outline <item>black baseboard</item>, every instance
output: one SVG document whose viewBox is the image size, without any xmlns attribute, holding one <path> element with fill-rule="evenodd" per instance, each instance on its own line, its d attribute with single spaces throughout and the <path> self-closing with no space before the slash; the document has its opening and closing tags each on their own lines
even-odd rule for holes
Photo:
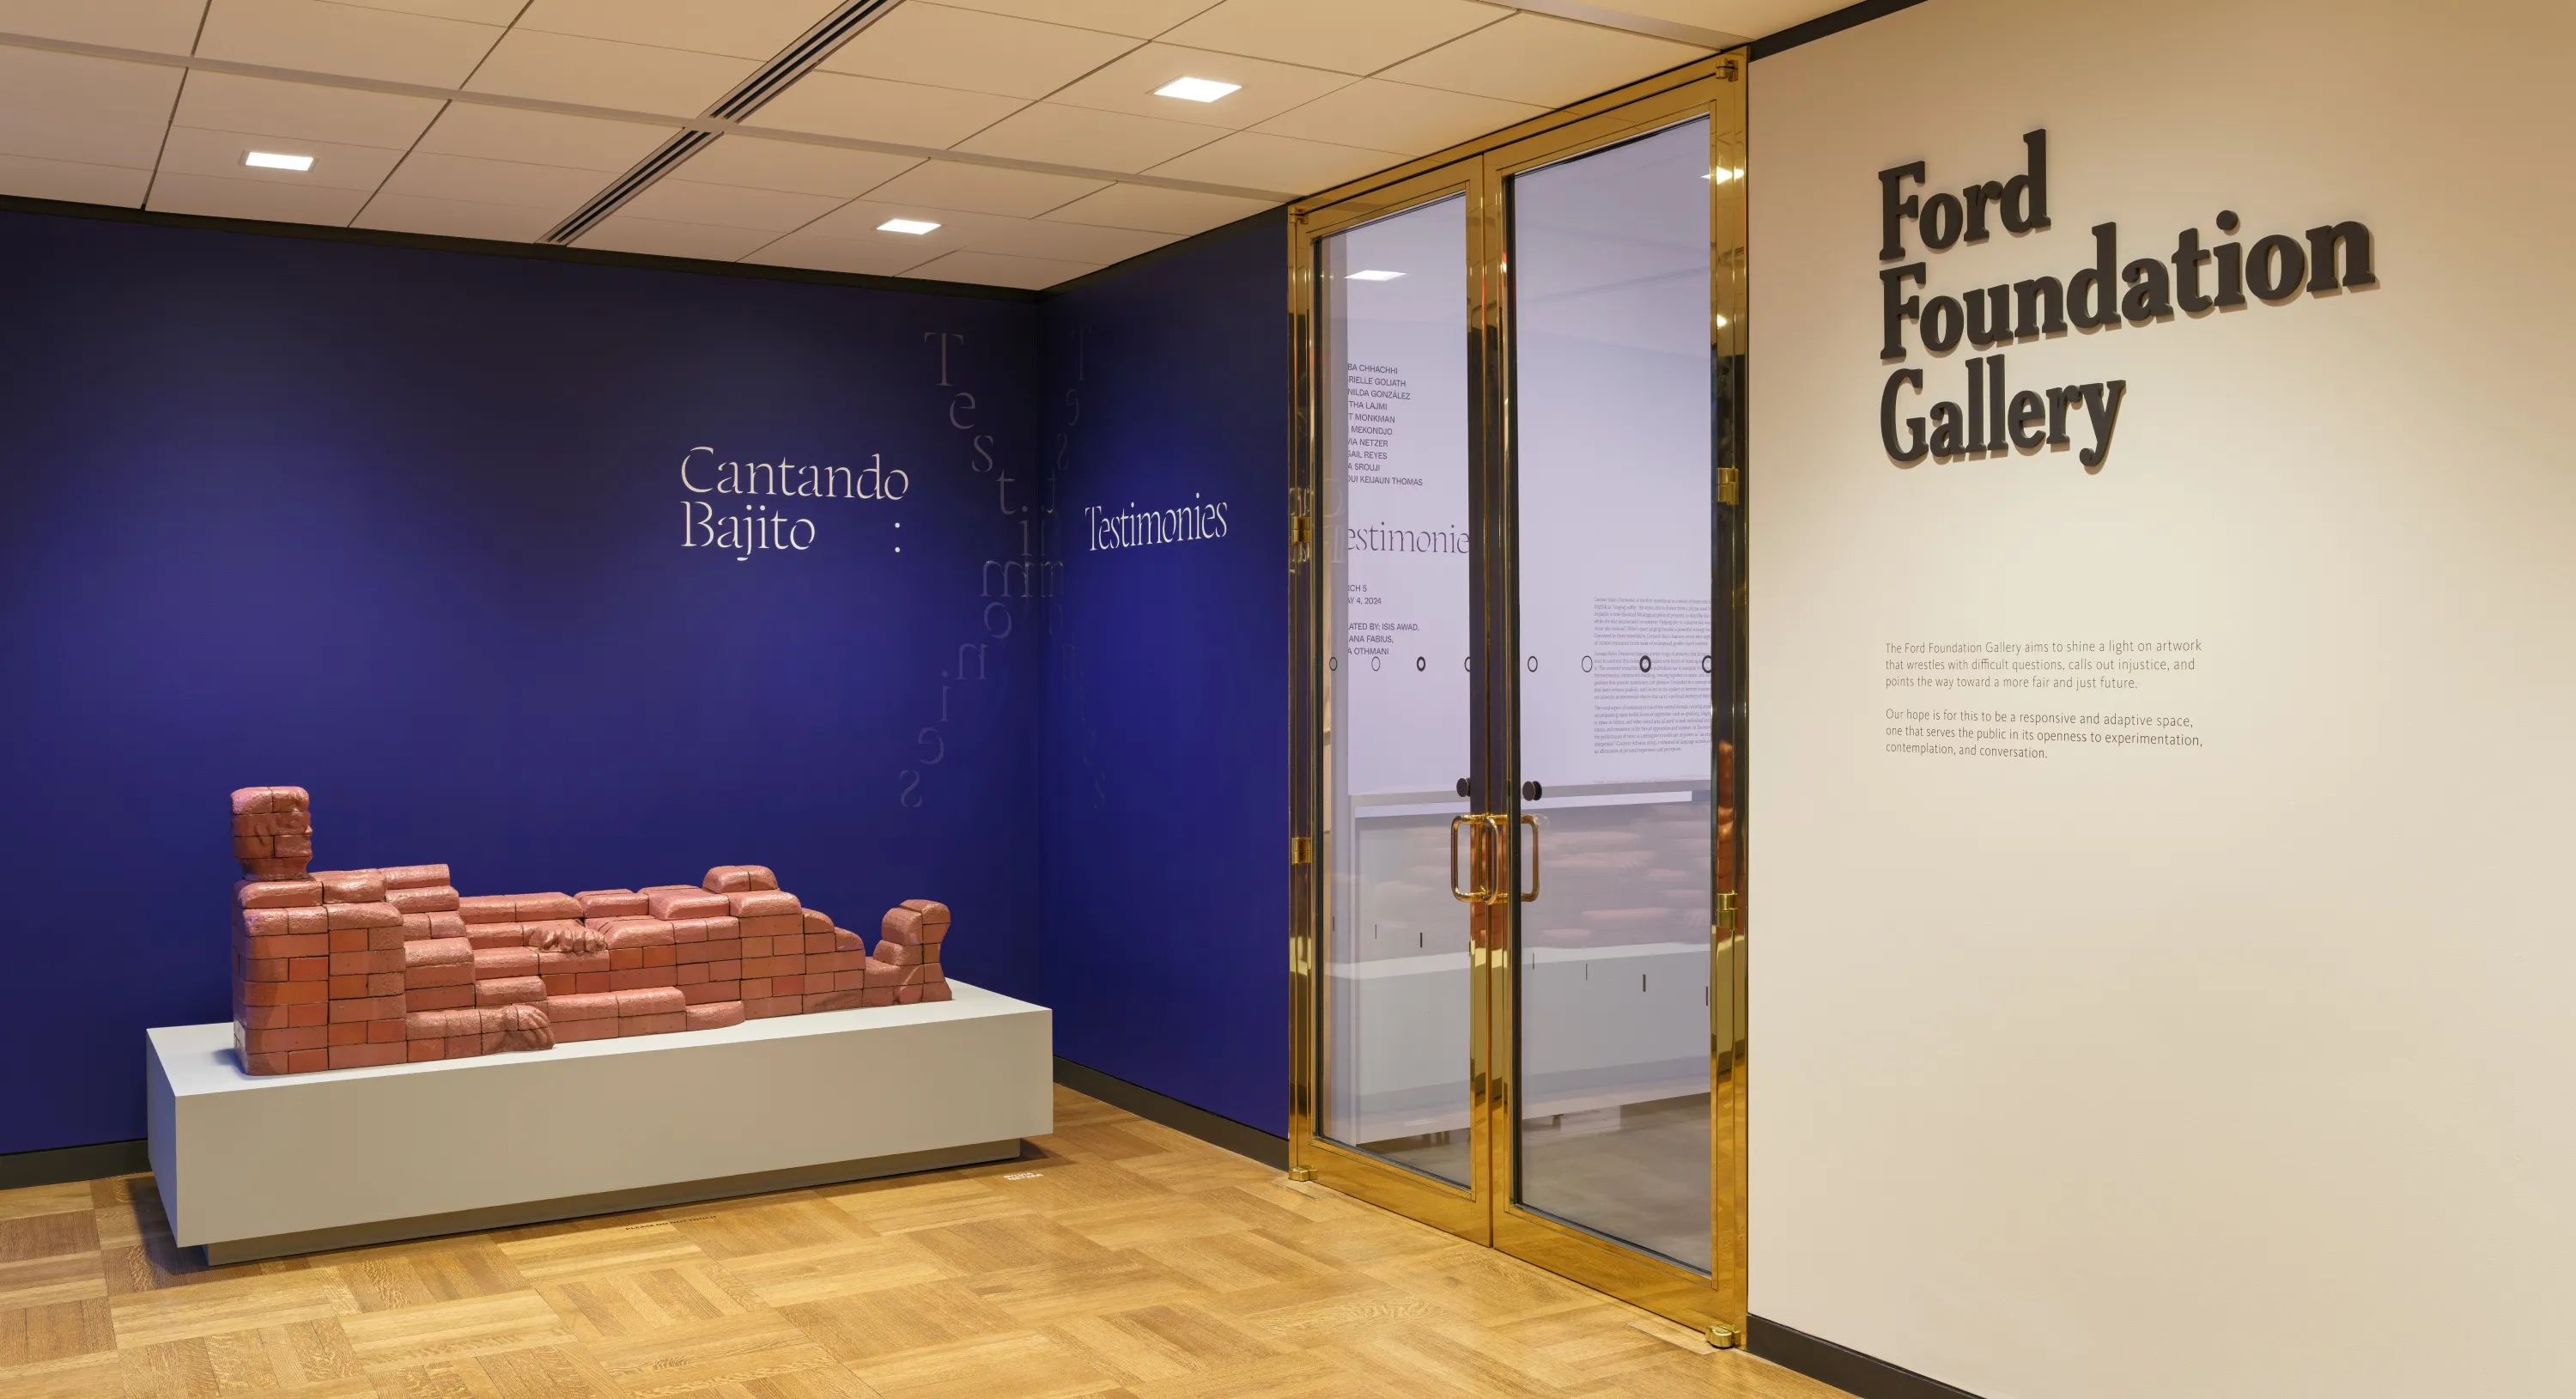
<svg viewBox="0 0 2576 1399">
<path fill-rule="evenodd" d="M 1284 1171 L 1288 1164 L 1288 1142 L 1283 1138 L 1058 1056 L 1054 1061 L 1054 1082 L 1201 1140 Z"/>
<path fill-rule="evenodd" d="M 146 1140 L 134 1139 L 0 1155 L 0 1190 L 57 1184 L 150 1171 Z"/>
<path fill-rule="evenodd" d="M 1862 1399 L 1978 1399 L 1970 1393 L 1921 1374 L 1755 1315 L 1748 1320 L 1747 1349 L 1756 1356 L 1836 1387 Z"/>
</svg>

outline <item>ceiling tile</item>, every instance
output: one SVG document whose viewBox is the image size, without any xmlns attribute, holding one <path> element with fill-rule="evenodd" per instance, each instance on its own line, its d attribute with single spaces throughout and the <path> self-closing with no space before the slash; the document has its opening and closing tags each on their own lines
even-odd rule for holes
<svg viewBox="0 0 2576 1399">
<path fill-rule="evenodd" d="M 173 125 L 169 130 L 158 167 L 163 172 L 307 188 L 371 191 L 381 184 L 403 153 L 380 147 L 337 144 L 261 134 L 215 131 Z M 246 153 L 255 150 L 315 156 L 313 168 L 302 172 L 253 168 L 243 164 Z"/>
<path fill-rule="evenodd" d="M 182 70 L 24 49 L 0 48 L 0 153 L 98 165 L 147 169 L 153 168 Z"/>
<path fill-rule="evenodd" d="M 691 181 L 850 198 L 862 194 L 919 163 L 917 159 L 792 141 L 729 133 L 691 157 L 679 172 Z"/>
<path fill-rule="evenodd" d="M 368 199 L 368 191 L 314 186 L 295 186 L 251 180 L 212 177 L 164 171 L 154 178 L 147 207 L 159 211 L 209 216 L 338 226 L 345 225 Z"/>
<path fill-rule="evenodd" d="M 1099 269 L 1100 265 L 970 251 L 952 253 L 910 270 L 904 275 L 919 278 L 1039 290 Z"/>
<path fill-rule="evenodd" d="M 1193 234 L 1223 225 L 1275 206 L 1261 201 L 1122 183 L 1046 214 L 1043 219 L 1183 235 Z"/>
<path fill-rule="evenodd" d="M 1020 99 L 820 71 L 808 74 L 748 119 L 748 124 L 928 147 L 948 147 L 1024 106 Z"/>
<path fill-rule="evenodd" d="M 1131 37 L 911 0 L 897 7 L 849 41 L 821 65 L 825 70 L 1035 99 L 1044 96 L 1137 45 Z"/>
<path fill-rule="evenodd" d="M 920 204 L 930 207 L 1030 218 L 1107 187 L 1108 182 L 943 161 L 929 161 L 869 192 L 870 200 Z"/>
<path fill-rule="evenodd" d="M 754 60 L 516 29 L 500 42 L 466 86 L 475 90 L 677 116 L 698 115 L 758 67 Z"/>
<path fill-rule="evenodd" d="M 1687 62 L 1709 52 L 1695 47 L 1524 12 L 1385 71 L 1380 76 L 1400 82 L 1501 99 L 1554 109 Z"/>
<path fill-rule="evenodd" d="M 781 52 L 837 6 L 835 0 L 609 0 L 532 0 L 518 21 L 517 29 L 570 35 L 766 61 Z"/>
<path fill-rule="evenodd" d="M 351 226 L 447 236 L 533 243 L 559 221 L 559 216 L 541 208 L 379 192 L 353 221 Z"/>
<path fill-rule="evenodd" d="M 844 205 L 805 230 L 814 236 L 888 247 L 920 246 L 934 253 L 966 250 L 1052 258 L 1098 264 L 1115 262 L 1170 241 L 1173 235 L 1072 223 L 1016 218 L 878 199 L 873 196 Z M 940 226 L 927 235 L 882 232 L 876 226 L 894 216 L 936 221 Z"/>
<path fill-rule="evenodd" d="M 1358 74 L 1369 73 L 1507 17 L 1512 10 L 1466 0 L 1227 0 L 1161 36 L 1167 42 Z"/>
<path fill-rule="evenodd" d="M 150 170 L 0 154 L 0 195 L 130 207 L 139 206 L 151 177 Z"/>
<path fill-rule="evenodd" d="M 773 241 L 774 235 L 765 231 L 648 219 L 622 213 L 610 216 L 578 240 L 578 246 L 667 256 L 734 261 Z"/>
<path fill-rule="evenodd" d="M 419 151 L 622 173 L 673 135 L 680 128 L 508 109 L 458 101 L 449 105 L 418 143 Z"/>
<path fill-rule="evenodd" d="M 808 268 L 864 275 L 894 276 L 940 255 L 936 250 L 824 236 L 806 230 L 785 236 L 745 258 L 745 262 Z"/>
<path fill-rule="evenodd" d="M 774 234 L 793 231 L 846 202 L 834 197 L 706 183 L 672 177 L 660 180 L 628 201 L 620 212 L 651 219 L 763 231 Z"/>
<path fill-rule="evenodd" d="M 1596 0 L 1600 8 L 1652 19 L 1659 19 L 1727 34 L 1755 37 L 1769 35 L 1844 7 L 1833 0 Z"/>
<path fill-rule="evenodd" d="M 113 5 L 96 0 L 0 0 L 0 31 L 97 44 L 183 54 L 192 51 L 206 0 L 121 0 Z"/>
<path fill-rule="evenodd" d="M 310 0 L 212 0 L 195 52 L 201 56 L 445 87 L 462 84 L 504 32 L 495 26 Z"/>
<path fill-rule="evenodd" d="M 614 177 L 609 173 L 551 165 L 415 151 L 384 181 L 383 189 L 389 194 L 530 208 L 544 213 L 550 224 L 577 209 Z"/>
<path fill-rule="evenodd" d="M 1135 172 L 1205 144 L 1223 134 L 1218 128 L 1039 102 L 958 144 L 960 150 L 1032 161 L 1114 171 Z"/>
<path fill-rule="evenodd" d="M 527 0 L 334 0 L 338 3 L 368 8 L 486 23 L 507 27 L 525 7 Z"/>
<path fill-rule="evenodd" d="M 1347 74 L 1169 45 L 1155 44 L 1142 47 L 1059 91 L 1048 100 L 1063 104 L 1236 129 L 1250 127 L 1353 82 Z M 1210 104 L 1156 95 L 1156 89 L 1183 75 L 1237 84 L 1242 89 Z"/>
<path fill-rule="evenodd" d="M 172 120 L 178 124 L 210 129 L 245 131 L 407 150 L 441 112 L 441 101 L 253 78 L 200 70 L 189 73 Z"/>
<path fill-rule="evenodd" d="M 1213 6 L 1218 0 L 941 0 L 947 5 L 990 13 L 1050 21 L 1139 38 L 1149 38 Z"/>
<path fill-rule="evenodd" d="M 1249 132 L 1231 134 L 1214 143 L 1153 168 L 1151 173 L 1167 177 L 1285 191 L 1314 192 L 1400 163 L 1405 157 L 1392 152 Z"/>
<path fill-rule="evenodd" d="M 1364 79 L 1260 125 L 1260 132 L 1394 151 L 1410 156 L 1430 153 L 1547 113 L 1542 107 L 1373 79 Z"/>
</svg>

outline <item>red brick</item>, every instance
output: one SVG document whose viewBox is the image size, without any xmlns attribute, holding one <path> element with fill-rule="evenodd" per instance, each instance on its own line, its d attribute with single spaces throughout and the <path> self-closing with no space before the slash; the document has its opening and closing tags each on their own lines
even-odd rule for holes
<svg viewBox="0 0 2576 1399">
<path fill-rule="evenodd" d="M 610 972 L 610 986 L 617 991 L 675 987 L 677 983 L 675 969 L 667 967 L 649 968 Z"/>
<path fill-rule="evenodd" d="M 656 889 L 645 891 L 649 913 L 653 918 L 665 921 L 725 916 L 730 916 L 730 907 L 727 896 L 698 890 L 676 889 Z"/>
<path fill-rule="evenodd" d="M 469 1007 L 475 1003 L 475 991 L 470 983 L 448 986 L 408 988 L 404 993 L 404 1003 L 407 1011 L 414 1012 Z"/>
<path fill-rule="evenodd" d="M 398 1018 L 405 1014 L 401 997 L 363 997 L 330 1001 L 330 1023 L 387 1018 Z"/>
<path fill-rule="evenodd" d="M 766 1018 L 802 1014 L 802 996 L 786 996 L 756 1001 L 746 1000 L 746 1018 Z"/>
<path fill-rule="evenodd" d="M 732 958 L 720 959 L 708 964 L 710 979 L 718 981 L 727 981 L 738 980 L 741 975 L 741 959 L 737 956 Z"/>
<path fill-rule="evenodd" d="M 895 988 L 895 999 L 897 1004 L 912 1004 L 918 1001 L 922 993 L 921 985 L 908 983 Z"/>
<path fill-rule="evenodd" d="M 326 910 L 331 930 L 336 933 L 344 929 L 361 929 L 401 926 L 403 913 L 392 904 L 381 902 L 332 903 Z"/>
<path fill-rule="evenodd" d="M 402 1043 L 407 1037 L 405 1021 L 400 1019 L 381 1019 L 364 1023 L 367 1043 Z"/>
<path fill-rule="evenodd" d="M 253 1029 L 286 1028 L 290 1023 L 287 1017 L 290 1008 L 281 1006 L 243 1006 L 236 1011 L 236 1023 L 245 1028 Z"/>
<path fill-rule="evenodd" d="M 829 929 L 819 932 L 808 929 L 801 942 L 802 950 L 809 956 L 837 954 L 838 949 L 836 941 Z"/>
<path fill-rule="evenodd" d="M 315 871 L 309 876 L 322 886 L 325 904 L 364 904 L 381 903 L 385 889 L 380 870 L 351 870 Z"/>
<path fill-rule="evenodd" d="M 584 891 L 574 894 L 575 901 L 582 907 L 584 919 L 591 920 L 629 916 L 645 916 L 648 912 L 648 901 L 643 894 L 623 889 Z"/>
<path fill-rule="evenodd" d="M 472 965 L 468 964 L 429 965 L 406 968 L 404 975 L 406 991 L 451 987 L 470 987 L 474 981 Z"/>
<path fill-rule="evenodd" d="M 244 1004 L 251 1006 L 273 1006 L 328 1002 L 327 980 L 245 983 L 241 988 Z"/>
<path fill-rule="evenodd" d="M 606 1018 L 615 1019 L 619 1012 L 619 999 L 613 994 L 579 994 L 567 996 L 552 996 L 547 999 L 546 1005 L 550 1020 L 569 1022 Z"/>
<path fill-rule="evenodd" d="M 895 1004 L 896 989 L 893 985 L 869 986 L 864 990 L 862 1004 L 871 1007 L 879 1007 Z"/>
<path fill-rule="evenodd" d="M 739 981 L 710 981 L 680 986 L 687 1004 L 693 1005 L 740 1000 Z"/>
<path fill-rule="evenodd" d="M 857 932 L 836 927 L 833 931 L 836 951 L 865 953 L 867 949 L 865 939 Z"/>
<path fill-rule="evenodd" d="M 293 1028 L 236 1030 L 236 1041 L 255 1054 L 282 1053 L 327 1047 L 329 1027 L 316 1026 Z"/>
<path fill-rule="evenodd" d="M 550 1027 L 556 1044 L 573 1043 L 601 1039 L 618 1038 L 621 1022 L 616 1016 L 598 1019 L 575 1021 L 554 1021 Z"/>
<path fill-rule="evenodd" d="M 287 1066 L 288 1055 L 282 1053 L 244 1055 L 244 1069 L 248 1074 L 264 1076 L 292 1072 Z"/>
<path fill-rule="evenodd" d="M 676 966 L 672 968 L 672 984 L 683 987 L 709 981 L 707 965 L 703 963 L 695 963 Z"/>
<path fill-rule="evenodd" d="M 597 926 L 597 930 L 606 933 L 610 951 L 653 946 L 672 946 L 676 940 L 676 930 L 671 922 L 650 918 L 618 918 Z"/>
<path fill-rule="evenodd" d="M 742 1023 L 744 1011 L 740 1001 L 729 1001 L 690 1005 L 684 1013 L 686 1025 L 691 1030 L 723 1028 Z"/>
<path fill-rule="evenodd" d="M 770 956 L 773 939 L 765 937 L 746 937 L 739 939 L 740 955 L 746 959 Z"/>
<path fill-rule="evenodd" d="M 801 974 L 776 976 L 772 980 L 772 992 L 774 997 L 802 996 L 806 989 L 806 978 Z"/>
<path fill-rule="evenodd" d="M 433 1062 L 444 1058 L 445 1041 L 437 1039 L 412 1039 L 406 1043 L 406 1062 Z"/>
<path fill-rule="evenodd" d="M 328 1023 L 328 1001 L 323 998 L 301 1002 L 284 1007 L 287 1013 L 286 1024 L 291 1027 L 321 1026 Z"/>
<path fill-rule="evenodd" d="M 928 984 L 921 988 L 921 1001 L 926 1002 L 943 1002 L 953 999 L 949 985 L 943 980 Z"/>
<path fill-rule="evenodd" d="M 766 1000 L 773 994 L 770 979 L 766 977 L 746 977 L 741 981 L 742 997 L 748 1005 L 752 1002 Z"/>
<path fill-rule="evenodd" d="M 775 891 L 778 887 L 774 873 L 767 867 L 755 865 L 729 865 L 710 868 L 700 887 L 708 891 L 727 894 L 739 892 Z"/>
<path fill-rule="evenodd" d="M 833 990 L 829 991 L 808 991 L 802 999 L 804 1013 L 810 1014 L 857 1008 L 862 1004 L 863 994 L 860 990 Z"/>
<path fill-rule="evenodd" d="M 525 894 L 513 896 L 517 919 L 522 922 L 548 920 L 580 920 L 585 916 L 581 904 L 571 896 L 560 892 Z"/>
<path fill-rule="evenodd" d="M 794 931 L 802 931 L 802 906 L 794 895 L 774 890 L 727 894 L 729 913 L 748 922 L 756 918 L 785 917 L 796 920 Z"/>
<path fill-rule="evenodd" d="M 642 949 L 644 965 L 648 968 L 668 968 L 676 965 L 676 948 L 671 946 L 649 946 Z"/>
<path fill-rule="evenodd" d="M 314 934 L 328 931 L 329 910 L 317 905 L 304 907 L 251 909 L 242 911 L 237 925 L 242 933 L 252 938 Z"/>
<path fill-rule="evenodd" d="M 304 906 L 319 906 L 324 901 L 320 883 L 309 878 L 290 880 L 268 881 L 243 881 L 236 884 L 234 894 L 237 907 L 247 909 Z"/>
<path fill-rule="evenodd" d="M 289 979 L 290 959 L 271 959 L 247 960 L 240 963 L 237 969 L 239 979 L 252 982 L 269 981 L 284 981 Z"/>
<path fill-rule="evenodd" d="M 472 956 L 476 980 L 531 977 L 539 974 L 541 956 L 536 950 L 524 947 L 477 948 Z"/>
<path fill-rule="evenodd" d="M 688 1028 L 685 1012 L 676 1012 L 619 1017 L 618 1023 L 620 1037 L 678 1032 Z"/>
<path fill-rule="evenodd" d="M 287 1062 L 286 1072 L 297 1073 L 320 1071 L 329 1068 L 327 1049 L 315 1048 L 288 1052 L 285 1057 Z"/>
<path fill-rule="evenodd" d="M 760 937 L 796 941 L 800 947 L 803 928 L 801 916 L 795 913 L 744 916 L 740 918 L 742 935 L 746 938 Z"/>
<path fill-rule="evenodd" d="M 471 945 L 478 949 L 522 946 L 526 944 L 526 925 L 515 922 L 495 924 L 468 924 L 465 931 Z"/>
<path fill-rule="evenodd" d="M 330 1024 L 326 1028 L 328 1046 L 333 1047 L 351 1044 L 361 1044 L 367 1042 L 369 1026 L 378 1022 L 358 1020 Z"/>
<path fill-rule="evenodd" d="M 513 896 L 499 895 L 463 896 L 457 911 L 462 920 L 469 925 L 495 923 L 514 923 L 519 921 Z"/>
<path fill-rule="evenodd" d="M 380 972 L 400 972 L 406 965 L 405 955 L 401 950 L 381 951 L 362 950 L 350 952 L 334 951 L 329 960 L 333 976 L 362 975 Z"/>
<path fill-rule="evenodd" d="M 461 916 L 455 913 L 433 913 L 428 915 L 429 936 L 442 938 L 467 936 L 466 925 Z"/>
<path fill-rule="evenodd" d="M 366 978 L 366 994 L 377 997 L 400 996 L 406 993 L 405 974 L 401 972 L 379 972 L 369 974 Z"/>
<path fill-rule="evenodd" d="M 370 951 L 399 953 L 408 940 L 408 928 L 400 926 L 374 928 L 368 931 Z"/>
<path fill-rule="evenodd" d="M 547 988 L 542 978 L 535 976 L 479 980 L 474 987 L 478 1006 L 493 1006 L 542 1001 L 547 999 Z"/>
<path fill-rule="evenodd" d="M 240 944 L 240 950 L 247 956 L 256 960 L 279 958 L 314 957 L 328 956 L 329 940 L 327 934 L 251 938 Z"/>
<path fill-rule="evenodd" d="M 588 971 L 607 971 L 613 969 L 612 957 L 608 952 L 580 953 L 553 951 L 542 951 L 537 955 L 540 974 L 573 973 Z"/>
<path fill-rule="evenodd" d="M 379 872 L 385 888 L 389 890 L 452 885 L 450 867 L 443 863 L 383 868 Z"/>
<path fill-rule="evenodd" d="M 681 943 L 737 941 L 741 935 L 740 921 L 729 916 L 674 920 L 675 941 Z"/>
<path fill-rule="evenodd" d="M 541 979 L 546 987 L 549 998 L 579 993 L 577 975 L 572 973 L 554 973 L 541 975 Z"/>
<path fill-rule="evenodd" d="M 424 914 L 457 910 L 460 900 L 453 887 L 435 886 L 410 888 L 387 889 L 383 902 L 406 914 Z"/>
<path fill-rule="evenodd" d="M 477 954 L 468 939 L 453 939 L 427 939 L 407 942 L 403 949 L 404 967 L 408 969 L 449 966 L 473 967 Z"/>
<path fill-rule="evenodd" d="M 367 976 L 363 973 L 329 977 L 330 998 L 334 1000 L 363 999 L 367 994 L 366 986 Z"/>
<path fill-rule="evenodd" d="M 405 1062 L 405 1046 L 401 1044 L 385 1043 L 334 1047 L 329 1052 L 329 1063 L 332 1068 L 374 1067 Z"/>
<path fill-rule="evenodd" d="M 612 972 L 583 972 L 576 975 L 576 984 L 579 994 L 599 994 L 611 992 Z"/>
<path fill-rule="evenodd" d="M 687 1002 L 675 987 L 622 989 L 615 993 L 620 1015 L 625 1016 L 662 1013 L 678 1013 Z"/>
<path fill-rule="evenodd" d="M 864 970 L 845 970 L 833 974 L 832 983 L 834 990 L 856 990 L 865 989 L 870 983 Z"/>
<path fill-rule="evenodd" d="M 443 1058 L 452 1059 L 479 1057 L 487 1053 L 483 1036 L 479 1031 L 475 1034 L 447 1037 L 443 1042 Z"/>
</svg>

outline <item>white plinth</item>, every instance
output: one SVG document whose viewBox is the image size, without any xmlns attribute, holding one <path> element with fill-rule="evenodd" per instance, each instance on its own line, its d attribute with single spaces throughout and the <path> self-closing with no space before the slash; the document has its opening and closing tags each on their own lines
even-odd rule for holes
<svg viewBox="0 0 2576 1399">
<path fill-rule="evenodd" d="M 1022 1138 L 1052 1131 L 1052 1022 L 1048 1009 L 952 981 L 953 1001 L 761 1019 L 732 1028 L 580 1043 L 473 1059 L 253 1078 L 237 1066 L 228 1023 L 150 1029 L 147 1083 L 150 1159 L 177 1244 L 205 1246 L 217 1262 L 507 1225 L 1013 1157 Z"/>
</svg>

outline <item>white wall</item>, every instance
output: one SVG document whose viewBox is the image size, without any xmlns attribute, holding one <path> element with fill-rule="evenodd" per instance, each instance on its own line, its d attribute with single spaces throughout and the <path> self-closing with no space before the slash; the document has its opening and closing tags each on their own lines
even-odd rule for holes
<svg viewBox="0 0 2576 1399">
<path fill-rule="evenodd" d="M 1752 194 L 1751 1281 L 1754 1312 L 1997 1399 L 2199 1396 L 2564 1396 L 2576 1392 L 2576 855 L 2576 200 L 2573 6 L 2494 3 L 1934 0 L 1752 65 Z M 2119 220 L 2125 257 L 2169 253 L 2175 232 L 2235 208 L 2251 238 L 2356 217 L 2375 232 L 2379 288 L 2008 347 L 2015 385 L 2125 379 L 2129 390 L 2106 469 L 2088 476 L 2070 451 L 1893 467 L 1879 443 L 1879 169 L 1923 158 L 1934 190 L 2014 174 L 2030 128 L 2050 131 L 2053 229 L 1928 255 L 1932 294 L 2084 266 L 2094 222 Z M 2129 692 L 1887 689 L 1886 643 L 2082 639 L 2199 640 L 2197 672 L 2146 672 Z M 2188 715 L 2200 748 L 2043 741 L 2040 760 L 1885 752 L 1888 707 Z M 1916 344 L 1905 362 L 1951 384 L 1970 350 L 1930 357 Z"/>
</svg>

